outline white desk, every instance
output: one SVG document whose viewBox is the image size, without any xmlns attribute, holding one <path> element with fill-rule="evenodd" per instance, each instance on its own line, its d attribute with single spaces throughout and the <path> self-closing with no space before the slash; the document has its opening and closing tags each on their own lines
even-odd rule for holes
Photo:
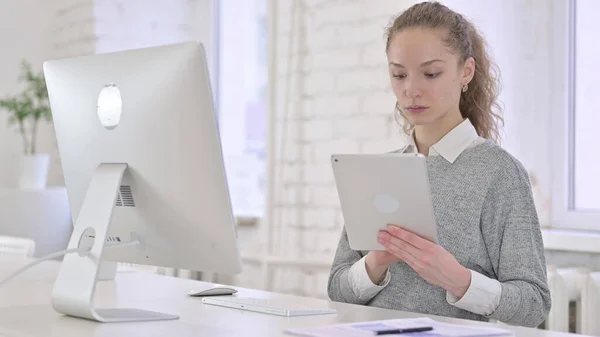
<svg viewBox="0 0 600 337">
<path fill-rule="evenodd" d="M 97 306 L 139 307 L 145 309 L 173 313 L 181 316 L 180 320 L 156 322 L 124 323 L 99 323 L 60 315 L 53 310 L 50 304 L 52 286 L 59 267 L 59 262 L 47 262 L 34 268 L 0 288 L 0 336 L 23 337 L 43 336 L 48 337 L 95 336 L 99 337 L 136 336 L 148 337 L 155 336 L 207 336 L 216 337 L 227 336 L 252 337 L 289 336 L 282 333 L 285 328 L 310 326 L 409 317 L 418 317 L 424 315 L 326 301 L 240 288 L 237 295 L 305 301 L 320 305 L 330 305 L 338 310 L 338 314 L 331 315 L 296 317 L 289 318 L 201 304 L 201 298 L 193 298 L 185 295 L 185 291 L 195 286 L 202 285 L 202 282 L 139 272 L 118 274 L 115 281 L 102 281 L 97 285 Z M 514 330 L 517 336 L 538 337 L 558 337 L 571 335 L 534 329 L 505 327 Z M 0 258 L 0 278 L 24 264 L 22 261 L 6 258 Z M 471 324 L 490 324 L 440 317 L 432 318 L 449 322 Z"/>
</svg>

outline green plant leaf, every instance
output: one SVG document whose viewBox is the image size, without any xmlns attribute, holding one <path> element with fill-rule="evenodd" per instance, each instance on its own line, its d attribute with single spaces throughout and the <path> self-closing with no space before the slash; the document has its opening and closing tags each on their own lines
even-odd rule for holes
<svg viewBox="0 0 600 337">
<path fill-rule="evenodd" d="M 20 83 L 25 83 L 24 90 L 19 94 L 0 99 L 0 112 L 5 111 L 7 114 L 9 125 L 19 124 L 19 132 L 23 134 L 24 143 L 27 143 L 27 139 L 31 137 L 32 130 L 24 127 L 28 121 L 36 122 L 41 119 L 51 122 L 52 118 L 46 83 L 42 72 L 34 72 L 30 63 L 22 59 L 21 66 L 21 71 L 18 79 Z M 36 144 L 31 144 L 31 148 L 35 148 Z"/>
</svg>

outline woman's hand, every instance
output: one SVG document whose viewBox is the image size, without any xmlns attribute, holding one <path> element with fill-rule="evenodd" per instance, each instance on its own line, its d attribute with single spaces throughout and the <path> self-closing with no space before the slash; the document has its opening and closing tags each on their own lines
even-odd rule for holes
<svg viewBox="0 0 600 337">
<path fill-rule="evenodd" d="M 380 232 L 378 236 L 378 242 L 386 247 L 386 251 L 398 259 L 406 263 L 425 280 L 434 285 L 439 286 L 448 291 L 458 298 L 462 297 L 470 286 L 471 278 L 470 271 L 459 263 L 454 256 L 441 246 L 403 229 L 397 226 L 389 225 L 386 231 Z"/>
<path fill-rule="evenodd" d="M 390 265 L 397 262 L 401 261 L 400 259 L 387 251 L 384 250 L 380 251 L 369 251 L 366 257 L 365 262 L 367 273 L 369 277 L 374 284 L 379 284 L 382 280 Z"/>
</svg>

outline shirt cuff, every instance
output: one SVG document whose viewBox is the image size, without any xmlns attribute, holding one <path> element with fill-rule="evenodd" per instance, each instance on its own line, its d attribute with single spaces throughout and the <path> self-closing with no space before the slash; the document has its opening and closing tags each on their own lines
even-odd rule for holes
<svg viewBox="0 0 600 337">
<path fill-rule="evenodd" d="M 502 289 L 501 285 L 499 281 L 485 276 L 470 269 L 471 275 L 471 282 L 465 294 L 460 299 L 449 292 L 446 292 L 446 298 L 448 303 L 458 308 L 482 315 L 491 315 L 499 305 Z"/>
<path fill-rule="evenodd" d="M 355 296 L 362 300 L 369 300 L 379 293 L 384 288 L 388 285 L 391 279 L 391 274 L 388 268 L 382 281 L 378 284 L 374 284 L 371 280 L 366 269 L 366 256 L 353 264 L 349 271 L 349 283 L 353 291 Z"/>
</svg>

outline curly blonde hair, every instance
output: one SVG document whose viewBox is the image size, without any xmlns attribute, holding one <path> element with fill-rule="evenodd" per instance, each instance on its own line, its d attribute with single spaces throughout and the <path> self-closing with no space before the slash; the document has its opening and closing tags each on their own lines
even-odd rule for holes
<svg viewBox="0 0 600 337">
<path fill-rule="evenodd" d="M 482 35 L 473 24 L 460 14 L 437 2 L 424 2 L 412 6 L 395 18 L 386 30 L 386 54 L 389 49 L 391 41 L 395 34 L 409 28 L 418 27 L 434 29 L 445 29 L 448 33 L 443 42 L 460 55 L 458 64 L 463 64 L 469 57 L 473 57 L 475 61 L 475 74 L 468 86 L 468 90 L 462 93 L 459 104 L 459 108 L 463 117 L 469 119 L 481 137 L 497 142 L 500 142 L 500 128 L 503 123 L 502 110 L 497 101 L 500 89 L 499 72 L 497 65 L 492 61 L 487 49 L 487 44 Z M 409 132 L 412 127 L 405 122 L 405 132 Z"/>
</svg>

